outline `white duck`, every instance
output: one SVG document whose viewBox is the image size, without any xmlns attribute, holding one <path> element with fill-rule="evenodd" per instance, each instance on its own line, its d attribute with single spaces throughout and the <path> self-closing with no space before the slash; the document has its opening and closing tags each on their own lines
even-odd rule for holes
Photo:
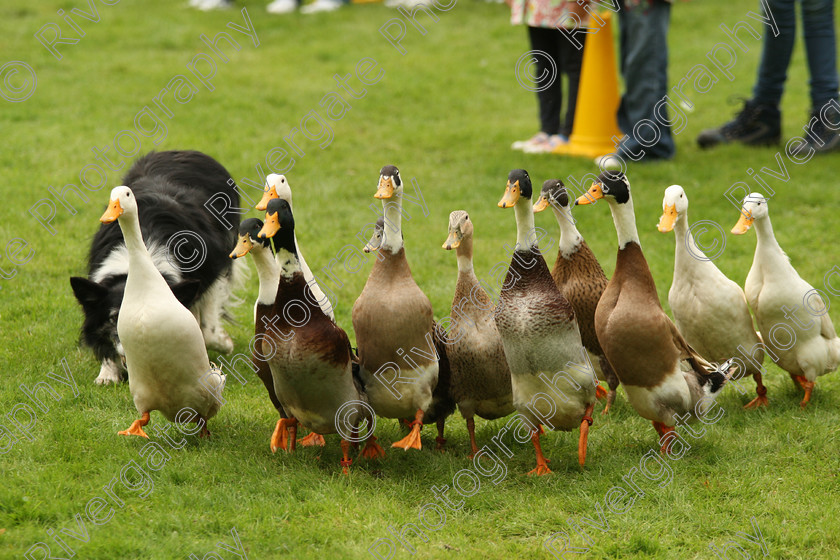
<svg viewBox="0 0 840 560">
<path fill-rule="evenodd" d="M 743 234 L 754 224 L 756 229 L 757 241 L 753 263 L 746 280 L 745 291 L 747 299 L 755 312 L 758 325 L 768 353 L 777 365 L 789 373 L 793 381 L 804 389 L 805 395 L 800 404 L 802 408 L 807 407 L 817 377 L 836 370 L 840 364 L 840 341 L 828 314 L 828 307 L 814 288 L 799 276 L 775 238 L 768 212 L 768 200 L 760 193 L 751 193 L 744 199 L 739 220 L 732 230 L 733 234 Z M 807 310 L 799 310 L 803 304 Z"/>
<path fill-rule="evenodd" d="M 143 416 L 119 435 L 136 435 L 148 438 L 142 428 L 149 422 L 151 410 L 158 410 L 170 421 L 200 423 L 202 436 L 210 435 L 205 423 L 218 412 L 222 402 L 221 395 L 227 377 L 209 362 L 200 326 L 191 312 L 178 301 L 154 263 L 143 241 L 138 218 L 138 208 L 132 190 L 125 186 L 118 186 L 111 191 L 109 207 L 99 220 L 106 224 L 118 219 L 129 257 L 129 264 L 124 296 L 117 323 L 118 332 L 125 354 L 130 389 L 137 411 Z"/>
<path fill-rule="evenodd" d="M 657 229 L 663 233 L 675 231 L 675 260 L 673 282 L 669 292 L 669 303 L 679 330 L 691 347 L 707 360 L 714 362 L 722 362 L 734 356 L 743 356 L 734 360 L 740 365 L 738 376 L 752 375 L 756 383 L 757 397 L 744 408 L 767 406 L 766 389 L 762 383 L 763 346 L 755 330 L 752 317 L 743 291 L 738 284 L 727 278 L 696 244 L 688 224 L 688 199 L 683 187 L 674 184 L 665 190 L 662 206 L 663 212 Z"/>
<path fill-rule="evenodd" d="M 305 260 L 300 249 L 297 239 L 295 238 L 295 246 L 299 263 L 309 290 L 314 302 L 318 304 L 324 312 L 331 320 L 335 321 L 334 311 L 330 301 L 323 292 Z M 266 178 L 265 193 L 255 209 L 265 211 L 269 201 L 275 198 L 279 198 L 288 202 L 293 212 L 292 197 L 292 193 L 288 181 L 284 175 L 274 174 L 269 174 Z"/>
</svg>

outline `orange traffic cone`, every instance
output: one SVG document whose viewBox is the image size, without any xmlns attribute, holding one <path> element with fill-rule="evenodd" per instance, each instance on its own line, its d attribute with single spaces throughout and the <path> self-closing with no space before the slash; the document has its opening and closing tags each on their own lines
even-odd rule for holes
<svg viewBox="0 0 840 560">
<path fill-rule="evenodd" d="M 597 33 L 586 36 L 573 130 L 568 143 L 554 148 L 553 153 L 558 154 L 588 157 L 592 158 L 616 152 L 613 136 L 621 138 L 623 134 L 617 124 L 617 112 L 620 100 L 619 95 L 616 60 L 614 51 L 610 12 L 598 15 L 605 22 Z M 591 21 L 588 25 L 595 26 Z"/>
</svg>

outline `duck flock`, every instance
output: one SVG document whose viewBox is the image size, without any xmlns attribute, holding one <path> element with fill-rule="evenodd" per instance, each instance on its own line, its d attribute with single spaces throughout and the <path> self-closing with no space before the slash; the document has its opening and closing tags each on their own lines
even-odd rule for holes
<svg viewBox="0 0 840 560">
<path fill-rule="evenodd" d="M 437 423 L 437 447 L 444 447 L 444 420 L 458 407 L 467 424 L 472 454 L 478 453 L 474 416 L 492 420 L 517 412 L 521 427 L 529 431 L 536 455 L 535 475 L 551 473 L 539 444 L 544 428 L 567 431 L 580 429 L 578 460 L 583 466 L 596 398 L 606 398 L 605 415 L 614 401 L 619 382 L 631 406 L 656 429 L 663 454 L 669 452 L 676 424 L 706 415 L 728 380 L 753 375 L 757 395 L 746 408 L 768 406 L 767 391 L 761 380 L 765 353 L 805 391 L 801 406 L 808 405 L 817 377 L 835 370 L 840 363 L 840 343 L 820 294 L 798 275 L 774 237 L 765 196 L 753 193 L 745 197 L 734 234 L 756 229 L 757 248 L 744 291 L 702 255 L 688 228 L 688 196 L 678 184 L 665 190 L 658 230 L 675 233 L 676 260 L 669 300 L 675 323 L 663 311 L 637 232 L 629 180 L 621 173 L 603 173 L 585 194 L 574 200 L 558 179 L 546 180 L 537 198 L 526 170 L 511 170 L 499 208 L 513 208 L 517 226 L 517 242 L 497 303 L 490 299 L 473 271 L 473 225 L 467 211 L 452 211 L 444 249 L 456 252 L 458 273 L 448 330 L 434 321 L 430 301 L 414 281 L 406 257 L 401 226 L 403 183 L 395 165 L 382 167 L 374 197 L 382 201 L 384 213 L 365 251 L 379 254 L 351 313 L 358 349 L 354 349 L 308 267 L 297 245 L 290 187 L 284 175 L 269 175 L 259 208 L 266 218 L 242 220 L 231 259 L 252 255 L 258 273 L 259 292 L 254 311 L 253 364 L 280 416 L 270 440 L 271 450 L 295 450 L 298 424 L 311 431 L 299 445 L 324 445 L 324 434 L 340 434 L 343 472 L 349 472 L 351 447 L 364 443 L 359 455 L 372 459 L 386 455 L 371 431 L 376 417 L 405 421 L 410 433 L 391 447 L 420 450 L 422 425 Z M 205 423 L 219 411 L 226 376 L 209 360 L 199 324 L 167 286 L 143 242 L 136 203 L 128 186 L 115 187 L 102 222 L 119 220 L 129 254 L 128 277 L 117 326 L 126 361 L 131 392 L 140 417 L 123 434 L 143 435 L 152 409 L 177 422 L 198 422 L 203 436 L 209 434 Z M 619 249 L 614 274 L 609 280 L 572 220 L 572 205 L 588 205 L 602 198 L 608 203 L 617 232 Z M 561 231 L 557 260 L 550 271 L 537 245 L 533 214 L 551 207 Z M 810 322 L 787 320 L 789 312 L 807 302 Z"/>
</svg>

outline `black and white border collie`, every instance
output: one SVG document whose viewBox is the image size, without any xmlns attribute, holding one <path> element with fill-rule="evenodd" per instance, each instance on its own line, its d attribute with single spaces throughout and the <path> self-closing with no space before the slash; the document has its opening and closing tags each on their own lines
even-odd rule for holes
<svg viewBox="0 0 840 560">
<path fill-rule="evenodd" d="M 136 197 L 142 236 L 156 266 L 181 302 L 192 311 L 200 325 L 207 346 L 226 353 L 233 351 L 233 342 L 220 323 L 232 299 L 234 268 L 228 255 L 236 243 L 240 215 L 230 210 L 221 215 L 233 228 L 227 229 L 223 221 L 210 212 L 204 204 L 220 194 L 229 200 L 228 208 L 238 206 L 239 198 L 229 172 L 212 157 L 196 151 L 166 151 L 149 153 L 134 163 L 123 179 L 123 184 L 131 188 Z M 91 348 L 102 365 L 96 384 L 118 383 L 124 376 L 124 356 L 117 332 L 117 319 L 123 296 L 128 270 L 128 256 L 120 226 L 116 222 L 102 225 L 93 239 L 89 254 L 88 278 L 71 277 L 71 287 L 85 314 L 81 340 Z"/>
</svg>

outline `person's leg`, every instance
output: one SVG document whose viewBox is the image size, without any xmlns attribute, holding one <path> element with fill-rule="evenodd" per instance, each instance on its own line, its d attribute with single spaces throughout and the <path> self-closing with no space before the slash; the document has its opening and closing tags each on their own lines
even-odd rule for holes
<svg viewBox="0 0 840 560">
<path fill-rule="evenodd" d="M 838 78 L 836 48 L 836 38 L 834 22 L 834 0 L 802 0 L 802 18 L 806 51 L 810 75 L 809 83 L 811 100 L 813 109 L 818 109 L 829 101 L 838 99 Z"/>
<path fill-rule="evenodd" d="M 836 40 L 834 24 L 834 0 L 802 0 L 801 5 L 806 51 L 810 76 L 809 84 L 812 107 L 809 121 L 805 128 L 805 143 L 811 148 L 820 153 L 835 151 L 840 149 L 840 136 L 835 124 L 838 120 L 838 80 L 836 50 Z"/>
<path fill-rule="evenodd" d="M 795 0 L 765 0 L 769 13 L 764 9 L 765 4 L 761 2 L 762 14 L 766 17 L 774 20 L 779 35 L 775 35 L 770 26 L 763 25 L 762 52 L 752 98 L 744 103 L 743 107 L 732 120 L 719 127 L 704 130 L 696 137 L 700 148 L 709 148 L 719 144 L 734 142 L 757 146 L 778 144 L 781 139 L 781 114 L 779 108 L 795 39 Z"/>
<path fill-rule="evenodd" d="M 564 118 L 560 128 L 560 134 L 568 138 L 571 134 L 573 128 L 579 85 L 583 54 L 583 49 L 578 49 L 559 31 L 557 31 L 558 50 L 561 54 L 562 66 L 562 73 L 566 74 L 568 78 L 567 84 L 568 88 L 567 104 Z"/>
<path fill-rule="evenodd" d="M 538 101 L 538 113 L 541 131 L 549 135 L 556 135 L 560 130 L 560 113 L 563 99 L 561 68 L 562 61 L 559 55 L 559 42 L 557 38 L 561 33 L 555 29 L 528 26 L 528 30 L 532 51 L 542 51 L 535 57 L 536 63 L 536 77 L 545 77 L 539 80 L 535 85 L 538 90 L 536 93 Z"/>
<path fill-rule="evenodd" d="M 625 3 L 619 12 L 621 59 L 621 69 L 626 89 L 618 109 L 618 125 L 628 135 L 619 149 L 631 159 L 638 160 L 643 156 L 647 158 L 671 158 L 676 150 L 669 125 L 657 123 L 653 107 L 667 95 L 668 89 L 667 75 L 668 55 L 667 38 L 671 4 L 662 0 L 654 0 L 650 5 L 643 3 L 638 6 L 628 7 Z"/>
<path fill-rule="evenodd" d="M 795 0 L 765 0 L 767 5 L 778 28 L 778 35 L 774 36 L 772 29 L 765 24 L 762 51 L 756 82 L 753 89 L 753 101 L 759 105 L 779 106 L 787 76 L 787 71 L 792 55 L 795 39 L 796 27 Z M 770 16 L 763 13 L 766 18 Z"/>
</svg>

